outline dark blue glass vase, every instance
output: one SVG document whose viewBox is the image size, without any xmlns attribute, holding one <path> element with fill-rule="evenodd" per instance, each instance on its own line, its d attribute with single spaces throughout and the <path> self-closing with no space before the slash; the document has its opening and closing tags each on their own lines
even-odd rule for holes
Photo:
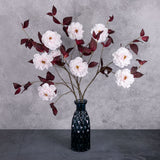
<svg viewBox="0 0 160 160">
<path fill-rule="evenodd" d="M 85 100 L 75 100 L 74 102 L 76 105 L 76 111 L 75 111 L 72 119 L 71 132 L 71 149 L 75 151 L 80 152 L 86 151 L 90 149 L 90 120 L 87 112 L 85 108 L 87 101 L 87 100 L 83 99 Z"/>
</svg>

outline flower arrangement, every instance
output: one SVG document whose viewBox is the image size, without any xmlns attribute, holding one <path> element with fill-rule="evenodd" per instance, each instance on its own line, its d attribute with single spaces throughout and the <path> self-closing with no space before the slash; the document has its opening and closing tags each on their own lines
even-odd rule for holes
<svg viewBox="0 0 160 160">
<path fill-rule="evenodd" d="M 144 60 L 136 59 L 137 63 L 137 66 L 132 66 L 129 68 L 124 68 L 129 66 L 133 58 L 132 53 L 138 54 L 138 43 L 143 43 L 148 41 L 149 37 L 150 36 L 146 36 L 143 28 L 140 33 L 140 36 L 124 46 L 120 45 L 120 48 L 116 49 L 112 55 L 114 59 L 106 65 L 103 59 L 103 50 L 112 45 L 114 42 L 111 36 L 115 31 L 107 27 L 109 22 L 113 22 L 114 16 L 109 16 L 108 20 L 106 21 L 106 25 L 102 24 L 95 24 L 91 30 L 91 39 L 89 43 L 85 43 L 83 39 L 84 32 L 82 24 L 78 22 L 72 22 L 72 17 L 64 17 L 62 23 L 56 16 L 57 10 L 55 6 L 52 6 L 52 11 L 47 13 L 53 20 L 53 22 L 61 26 L 63 30 L 67 37 L 75 42 L 75 45 L 70 48 L 65 47 L 61 38 L 61 35 L 54 31 L 49 30 L 42 34 L 39 31 L 38 34 L 39 42 L 34 41 L 29 35 L 26 30 L 29 24 L 29 20 L 26 20 L 22 25 L 22 29 L 28 37 L 21 40 L 21 45 L 25 45 L 25 47 L 30 49 L 34 47 L 38 53 L 34 55 L 32 60 L 28 61 L 34 65 L 36 69 L 43 70 L 47 70 L 52 67 L 54 72 L 56 73 L 60 80 L 59 82 L 55 82 L 55 77 L 53 73 L 47 71 L 45 78 L 38 76 L 39 81 L 29 81 L 24 85 L 17 83 L 13 83 L 15 90 L 15 95 L 21 93 L 25 92 L 32 84 L 40 82 L 40 86 L 38 88 L 39 97 L 43 100 L 50 101 L 56 99 L 54 102 L 50 103 L 54 115 L 56 115 L 58 111 L 55 105 L 60 98 L 66 94 L 73 93 L 76 100 L 78 99 L 83 100 L 86 92 L 98 75 L 102 74 L 107 77 L 111 74 L 115 74 L 116 84 L 125 88 L 129 88 L 136 78 L 140 78 L 144 75 L 138 71 L 142 65 L 143 65 L 148 61 Z M 87 84 L 86 88 L 82 92 L 81 85 L 83 79 L 91 70 L 91 68 L 94 68 L 97 67 L 94 75 Z M 101 53 L 98 61 L 92 61 L 92 57 L 95 53 L 98 46 L 102 47 Z M 61 95 L 57 94 L 57 85 L 62 85 L 66 87 L 68 91 Z M 68 75 L 68 80 L 65 79 L 59 71 L 59 67 L 63 69 Z M 117 71 L 113 71 L 111 65 L 115 65 L 119 68 Z M 72 58 L 75 53 L 79 54 L 76 58 Z"/>
</svg>

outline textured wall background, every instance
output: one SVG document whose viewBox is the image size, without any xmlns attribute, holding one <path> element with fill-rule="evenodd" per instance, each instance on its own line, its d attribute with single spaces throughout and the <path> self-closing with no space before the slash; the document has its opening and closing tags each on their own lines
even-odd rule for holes
<svg viewBox="0 0 160 160">
<path fill-rule="evenodd" d="M 37 31 L 43 33 L 47 30 L 56 30 L 63 35 L 62 37 L 66 45 L 73 45 L 65 36 L 60 26 L 53 23 L 51 18 L 45 14 L 52 9 L 52 3 L 58 8 L 58 17 L 74 16 L 75 21 L 78 21 L 84 25 L 85 34 L 85 40 L 89 40 L 91 27 L 96 23 L 105 23 L 107 16 L 114 14 L 115 18 L 109 27 L 117 31 L 113 36 L 115 42 L 113 46 L 106 49 L 104 55 L 107 64 L 112 58 L 111 53 L 118 48 L 120 43 L 125 44 L 129 42 L 134 38 L 138 36 L 141 28 L 145 29 L 146 34 L 150 36 L 150 42 L 144 45 L 139 44 L 139 53 L 138 57 L 149 61 L 140 70 L 146 75 L 141 78 L 136 80 L 130 89 L 124 89 L 117 86 L 114 80 L 114 74 L 107 79 L 101 75 L 99 76 L 86 95 L 86 99 L 88 99 L 87 109 L 91 118 L 92 128 L 97 129 L 129 129 L 148 128 L 153 129 L 160 128 L 160 55 L 159 51 L 160 47 L 160 1 L 158 0 L 150 1 L 152 0 L 98 0 L 83 0 L 79 1 L 75 0 L 26 0 L 0 0 L 0 76 L 0 129 L 27 129 L 36 128 L 43 129 L 70 128 L 70 123 L 75 107 L 73 103 L 74 97 L 71 95 L 64 97 L 57 105 L 59 112 L 56 117 L 53 116 L 49 105 L 50 104 L 40 100 L 37 93 L 37 89 L 38 85 L 35 85 L 26 92 L 15 97 L 12 82 L 20 82 L 24 83 L 28 80 L 37 80 L 36 75 L 45 76 L 45 71 L 41 72 L 37 70 L 30 64 L 27 61 L 31 59 L 36 52 L 35 50 L 29 50 L 19 45 L 20 39 L 25 37 L 21 27 L 20 23 L 29 18 L 30 20 L 30 25 L 27 31 L 33 39 L 37 39 Z M 90 72 L 83 82 L 83 87 L 85 86 L 92 75 Z M 62 92 L 64 88 L 59 88 L 59 92 Z M 97 51 L 96 56 L 99 56 Z"/>
</svg>

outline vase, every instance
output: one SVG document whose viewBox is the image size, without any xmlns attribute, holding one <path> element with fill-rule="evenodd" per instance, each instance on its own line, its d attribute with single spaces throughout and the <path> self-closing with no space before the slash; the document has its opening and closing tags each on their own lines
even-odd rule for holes
<svg viewBox="0 0 160 160">
<path fill-rule="evenodd" d="M 72 119 L 71 130 L 71 148 L 73 151 L 82 152 L 86 151 L 90 149 L 90 121 L 89 116 L 86 110 L 86 106 L 87 100 L 83 99 L 85 100 L 75 100 L 74 102 L 76 105 L 76 111 L 75 111 Z"/>
</svg>

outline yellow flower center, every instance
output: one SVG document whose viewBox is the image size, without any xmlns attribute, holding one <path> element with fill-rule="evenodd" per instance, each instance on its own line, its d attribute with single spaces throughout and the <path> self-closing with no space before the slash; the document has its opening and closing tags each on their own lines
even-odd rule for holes
<svg viewBox="0 0 160 160">
<path fill-rule="evenodd" d="M 47 96 L 49 95 L 45 93 L 44 95 Z"/>
<path fill-rule="evenodd" d="M 127 78 L 127 76 L 124 76 L 124 80 L 128 79 Z"/>
<path fill-rule="evenodd" d="M 97 32 L 100 33 L 102 31 L 100 30 Z"/>
<path fill-rule="evenodd" d="M 78 33 L 78 29 L 75 29 L 75 32 Z"/>
<path fill-rule="evenodd" d="M 124 60 L 128 57 L 126 55 L 122 58 L 124 58 Z"/>
<path fill-rule="evenodd" d="M 52 37 L 49 37 L 49 40 L 52 40 Z"/>
<path fill-rule="evenodd" d="M 79 67 L 80 66 L 76 65 L 76 68 L 79 69 Z"/>
<path fill-rule="evenodd" d="M 40 61 L 44 64 L 46 63 L 44 60 Z"/>
</svg>

